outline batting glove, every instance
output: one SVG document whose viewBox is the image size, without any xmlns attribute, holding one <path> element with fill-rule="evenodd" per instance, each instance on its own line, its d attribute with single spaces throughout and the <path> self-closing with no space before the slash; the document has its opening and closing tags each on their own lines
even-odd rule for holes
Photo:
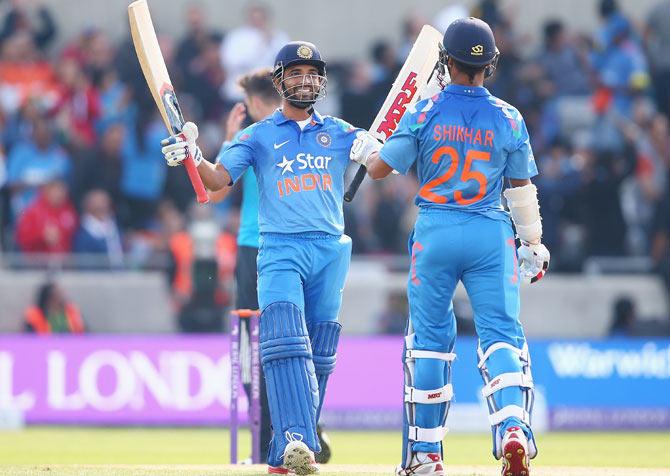
<svg viewBox="0 0 670 476">
<path fill-rule="evenodd" d="M 547 248 L 542 243 L 533 244 L 522 241 L 521 245 L 518 249 L 519 265 L 519 270 L 521 281 L 528 283 L 534 283 L 542 279 L 548 270 L 550 259 L 550 254 Z"/>
<path fill-rule="evenodd" d="M 364 131 L 360 131 L 356 133 L 356 138 L 353 142 L 350 152 L 350 160 L 365 166 L 371 154 L 380 150 L 382 146 L 378 140 L 368 132 Z"/>
<path fill-rule="evenodd" d="M 200 148 L 196 145 L 196 140 L 198 136 L 198 126 L 192 122 L 188 122 L 183 125 L 182 131 L 178 134 L 173 135 L 161 141 L 162 148 L 161 150 L 168 165 L 171 166 L 178 166 L 190 155 L 193 159 L 197 167 L 203 159 Z"/>
</svg>

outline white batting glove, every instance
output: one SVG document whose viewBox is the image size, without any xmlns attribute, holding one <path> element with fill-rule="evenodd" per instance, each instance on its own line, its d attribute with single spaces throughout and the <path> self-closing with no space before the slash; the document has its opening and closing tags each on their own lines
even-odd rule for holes
<svg viewBox="0 0 670 476">
<path fill-rule="evenodd" d="M 168 165 L 171 166 L 178 166 L 190 155 L 193 159 L 197 167 L 203 159 L 201 151 L 197 145 L 196 140 L 198 136 L 198 126 L 192 122 L 187 122 L 184 125 L 181 133 L 169 137 L 161 141 L 162 148 L 161 150 Z"/>
<path fill-rule="evenodd" d="M 372 153 L 377 152 L 381 149 L 382 145 L 377 139 L 368 132 L 364 131 L 360 131 L 356 133 L 356 138 L 353 142 L 350 152 L 350 160 L 365 166 L 369 157 Z"/>
<path fill-rule="evenodd" d="M 532 244 L 522 241 L 521 245 L 518 249 L 519 265 L 519 270 L 521 281 L 528 283 L 534 283 L 543 278 L 548 269 L 550 260 L 550 254 L 548 249 L 542 243 Z"/>
</svg>

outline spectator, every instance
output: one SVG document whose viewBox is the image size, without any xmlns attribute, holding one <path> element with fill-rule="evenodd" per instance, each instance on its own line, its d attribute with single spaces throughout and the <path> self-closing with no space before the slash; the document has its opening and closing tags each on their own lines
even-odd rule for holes
<svg viewBox="0 0 670 476">
<path fill-rule="evenodd" d="M 120 184 L 124 209 L 122 214 L 123 226 L 135 229 L 147 229 L 152 225 L 164 187 L 167 172 L 160 151 L 160 140 L 165 134 L 165 126 L 155 114 L 152 120 L 147 123 L 131 123 L 127 125 L 127 132 L 123 146 L 123 171 Z M 190 183 L 185 175 L 185 171 L 180 169 L 173 172 L 179 175 L 180 182 L 189 192 L 188 198 L 192 201 L 193 193 Z"/>
<path fill-rule="evenodd" d="M 101 79 L 106 73 L 114 68 L 115 51 L 106 33 L 101 30 L 92 28 L 88 28 L 81 33 L 74 41 L 64 48 L 60 57 L 75 60 L 80 67 L 91 81 L 92 85 L 97 88 L 101 83 Z"/>
<path fill-rule="evenodd" d="M 668 302 L 670 302 L 670 190 L 666 189 L 664 196 L 657 207 L 653 223 L 651 247 L 651 255 L 654 265 L 654 269 L 663 280 L 666 288 L 666 294 Z"/>
<path fill-rule="evenodd" d="M 127 131 L 124 123 L 114 123 L 105 130 L 97 147 L 93 152 L 87 151 L 81 151 L 74 163 L 73 178 L 74 198 L 78 204 L 86 193 L 93 189 L 103 189 L 117 206 L 123 201 L 120 188 L 124 165 L 123 158 L 123 145 L 126 140 Z"/>
<path fill-rule="evenodd" d="M 620 256 L 625 254 L 626 228 L 620 201 L 621 182 L 631 173 L 633 165 L 630 153 L 601 152 L 590 154 L 582 173 L 583 187 L 579 194 L 583 204 L 582 210 L 584 223 L 586 228 L 589 242 L 588 251 L 590 256 Z"/>
<path fill-rule="evenodd" d="M 622 296 L 616 300 L 613 309 L 613 317 L 611 326 L 609 330 L 609 337 L 627 337 L 635 335 L 634 329 L 637 322 L 635 304 L 628 296 Z"/>
<path fill-rule="evenodd" d="M 204 44 L 201 52 L 191 63 L 189 71 L 189 78 L 187 82 L 187 88 L 202 108 L 202 116 L 207 120 L 216 120 L 223 116 L 224 112 L 224 101 L 221 95 L 221 89 L 227 76 L 221 65 L 219 55 L 220 42 L 216 39 L 210 38 Z"/>
<path fill-rule="evenodd" d="M 35 12 L 29 11 L 27 7 L 28 2 L 18 2 L 14 1 L 4 20 L 0 34 L 0 43 L 17 33 L 23 33 L 29 35 L 40 50 L 45 50 L 55 37 L 57 30 L 52 14 L 47 7 L 38 3 Z"/>
<path fill-rule="evenodd" d="M 651 224 L 655 211 L 667 187 L 667 173 L 670 162 L 670 140 L 667 116 L 655 113 L 651 102 L 639 99 L 634 104 L 633 121 L 622 121 L 621 128 L 635 155 L 635 164 L 633 172 L 624 180 L 622 202 L 628 227 L 628 239 L 631 251 L 636 254 L 647 254 L 650 240 Z"/>
<path fill-rule="evenodd" d="M 632 111 L 632 100 L 635 95 L 647 92 L 650 81 L 646 59 L 634 33 L 630 21 L 619 11 L 615 0 L 602 0 L 600 11 L 603 24 L 598 34 L 598 50 L 594 52 L 592 60 L 600 87 L 594 100 L 599 112 L 604 113 L 611 108 L 619 114 L 629 117 Z"/>
<path fill-rule="evenodd" d="M 32 125 L 32 135 L 29 141 L 16 144 L 8 154 L 8 183 L 10 187 L 12 198 L 12 209 L 15 217 L 19 216 L 36 195 L 37 188 L 45 182 L 47 178 L 56 176 L 64 178 L 68 176 L 71 168 L 70 159 L 54 138 L 52 128 L 46 119 L 40 117 Z"/>
<path fill-rule="evenodd" d="M 343 89 L 340 99 L 340 114 L 343 119 L 357 127 L 368 128 L 372 123 L 381 105 L 378 105 L 378 98 L 374 97 L 372 93 L 372 81 L 370 67 L 366 62 L 358 61 L 348 65 Z"/>
<path fill-rule="evenodd" d="M 403 32 L 401 42 L 398 51 L 397 61 L 402 64 L 404 63 L 422 28 L 422 27 L 429 22 L 422 16 L 415 12 L 411 12 L 403 19 L 402 32 Z"/>
<path fill-rule="evenodd" d="M 69 200 L 66 184 L 59 178 L 54 176 L 42 187 L 37 198 L 20 217 L 17 224 L 16 240 L 21 251 L 28 253 L 67 253 L 71 251 L 73 236 L 77 228 L 77 215 L 73 206 Z"/>
<path fill-rule="evenodd" d="M 506 29 L 509 25 L 509 21 L 499 7 L 500 3 L 498 0 L 480 0 L 479 2 L 473 10 L 473 15 L 489 24 L 494 31 L 498 30 L 501 26 Z"/>
<path fill-rule="evenodd" d="M 649 58 L 658 110 L 670 117 L 670 1 L 666 1 L 661 2 L 652 9 L 648 17 L 647 23 L 646 36 L 647 57 Z"/>
<path fill-rule="evenodd" d="M 397 54 L 392 44 L 384 40 L 378 40 L 373 45 L 371 52 L 371 56 L 373 61 L 372 70 L 372 80 L 374 84 L 382 85 L 388 92 L 404 61 L 402 63 L 397 60 Z"/>
<path fill-rule="evenodd" d="M 9 113 L 16 112 L 28 99 L 36 98 L 46 106 L 51 106 L 57 99 L 57 84 L 53 67 L 50 63 L 42 59 L 30 36 L 25 33 L 16 33 L 1 44 L 0 59 L 0 107 Z"/>
<path fill-rule="evenodd" d="M 236 102 L 242 100 L 242 92 L 237 85 L 237 78 L 252 70 L 273 65 L 274 57 L 281 47 L 289 41 L 289 37 L 282 31 L 273 29 L 270 24 L 271 11 L 265 6 L 258 3 L 252 3 L 247 10 L 246 24 L 230 31 L 225 37 L 221 46 L 221 62 L 226 75 L 226 81 L 224 87 L 224 97 L 230 102 Z"/>
<path fill-rule="evenodd" d="M 56 118 L 61 133 L 72 146 L 78 148 L 90 148 L 94 146 L 97 138 L 95 128 L 95 124 L 100 115 L 100 100 L 98 92 L 92 85 L 89 79 L 75 58 L 64 57 L 59 63 L 58 76 L 60 83 L 60 96 L 56 105 L 51 112 Z"/>
<path fill-rule="evenodd" d="M 542 92 L 545 97 L 580 96 L 590 94 L 588 59 L 584 57 L 565 31 L 563 23 L 557 20 L 551 20 L 544 24 L 544 47 L 538 56 L 537 63 L 542 70 L 542 77 L 548 83 L 542 88 Z"/>
<path fill-rule="evenodd" d="M 176 52 L 176 64 L 184 75 L 184 90 L 195 97 L 197 101 L 203 108 L 203 116 L 207 119 L 214 120 L 224 115 L 222 93 L 221 89 L 225 79 L 225 73 L 220 58 L 221 34 L 207 30 L 205 22 L 205 14 L 200 6 L 189 4 L 186 10 L 187 32 L 178 45 Z"/>
<path fill-rule="evenodd" d="M 113 267 L 120 267 L 123 262 L 123 253 L 120 233 L 113 212 L 110 197 L 104 190 L 94 189 L 87 193 L 83 202 L 83 210 L 79 229 L 74 239 L 73 249 L 75 253 L 101 254 L 107 258 L 107 263 Z"/>
<path fill-rule="evenodd" d="M 203 52 L 210 40 L 215 39 L 220 39 L 220 35 L 208 31 L 206 24 L 206 15 L 201 6 L 193 3 L 189 3 L 186 8 L 185 16 L 186 20 L 186 31 L 183 38 L 180 40 L 176 49 L 175 63 L 184 72 L 188 84 L 189 73 L 192 67 L 192 62 Z"/>
<path fill-rule="evenodd" d="M 580 170 L 568 146 L 560 141 L 555 141 L 547 152 L 542 155 L 538 161 L 540 173 L 535 180 L 538 191 L 538 196 L 543 220 L 543 240 L 550 249 L 555 250 L 552 254 L 552 266 L 555 270 L 560 263 L 561 237 L 561 231 L 567 218 L 566 213 L 569 204 L 582 185 L 580 175 Z"/>
<path fill-rule="evenodd" d="M 53 282 L 47 282 L 41 286 L 38 292 L 36 304 L 28 307 L 25 312 L 25 323 L 24 328 L 26 332 L 41 334 L 58 334 L 63 333 L 76 334 L 80 334 L 84 332 L 84 326 L 79 309 L 76 305 L 67 300 L 63 291 L 57 283 Z"/>
</svg>

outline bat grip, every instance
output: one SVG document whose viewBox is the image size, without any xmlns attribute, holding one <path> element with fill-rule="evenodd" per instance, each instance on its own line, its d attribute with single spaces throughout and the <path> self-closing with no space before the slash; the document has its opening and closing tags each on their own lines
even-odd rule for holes
<svg viewBox="0 0 670 476">
<path fill-rule="evenodd" d="M 365 165 L 360 165 L 358 169 L 354 178 L 350 184 L 344 196 L 344 201 L 348 202 L 352 201 L 357 191 L 366 175 L 367 171 Z"/>
<path fill-rule="evenodd" d="M 198 172 L 194 160 L 190 154 L 183 162 L 190 180 L 195 191 L 198 203 L 202 204 L 207 203 L 209 199 L 208 195 L 201 178 Z"/>
</svg>

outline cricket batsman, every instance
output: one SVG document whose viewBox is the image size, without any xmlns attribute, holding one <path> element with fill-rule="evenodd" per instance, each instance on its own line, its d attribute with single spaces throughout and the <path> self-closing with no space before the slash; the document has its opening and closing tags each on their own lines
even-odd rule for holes
<svg viewBox="0 0 670 476">
<path fill-rule="evenodd" d="M 189 154 L 193 156 L 204 185 L 213 192 L 231 186 L 251 166 L 255 172 L 259 194 L 259 249 L 257 261 L 261 356 L 273 430 L 268 459 L 270 474 L 312 474 L 319 471 L 313 454 L 320 451 L 316 427 L 324 399 L 327 381 L 335 367 L 337 347 L 341 326 L 337 321 L 351 253 L 351 239 L 344 234 L 343 209 L 344 177 L 354 139 L 360 130 L 337 118 L 320 115 L 314 108 L 315 102 L 326 95 L 326 64 L 314 44 L 301 41 L 288 43 L 277 54 L 272 75 L 275 88 L 281 97 L 281 107 L 270 116 L 246 128 L 220 156 L 216 165 L 204 160 L 197 144 L 197 125 L 187 122 L 182 133 L 163 140 L 163 153 L 169 166 L 179 165 Z"/>
<path fill-rule="evenodd" d="M 479 342 L 478 364 L 484 383 L 482 394 L 487 401 L 493 437 L 493 456 L 503 462 L 503 476 L 529 476 L 529 459 L 537 454 L 530 418 L 533 401 L 533 386 L 528 349 L 519 316 L 519 283 L 541 280 L 548 267 L 550 254 L 541 242 L 542 228 L 535 185 L 529 179 L 538 174 L 524 120 L 515 108 L 490 94 L 482 83 L 494 72 L 499 54 L 490 26 L 479 19 L 469 18 L 454 21 L 445 32 L 440 60 L 451 75 L 451 84 L 433 97 L 420 101 L 402 117 L 397 130 L 382 146 L 368 133 L 358 133 L 350 158 L 366 166 L 370 177 L 380 180 L 394 169 L 405 175 L 416 161 L 420 187 L 415 202 L 420 210 L 410 241 L 411 265 L 408 287 L 410 313 L 405 340 L 404 366 L 405 378 L 403 445 L 402 462 L 397 471 L 398 475 L 444 475 L 442 442 L 447 431 L 446 419 L 453 394 L 450 371 L 451 363 L 455 358 L 456 322 L 451 301 L 458 281 L 462 281 L 471 300 Z M 510 186 L 504 192 L 510 214 L 501 206 L 501 193 L 506 178 Z M 512 220 L 521 243 L 517 253 Z"/>
</svg>

